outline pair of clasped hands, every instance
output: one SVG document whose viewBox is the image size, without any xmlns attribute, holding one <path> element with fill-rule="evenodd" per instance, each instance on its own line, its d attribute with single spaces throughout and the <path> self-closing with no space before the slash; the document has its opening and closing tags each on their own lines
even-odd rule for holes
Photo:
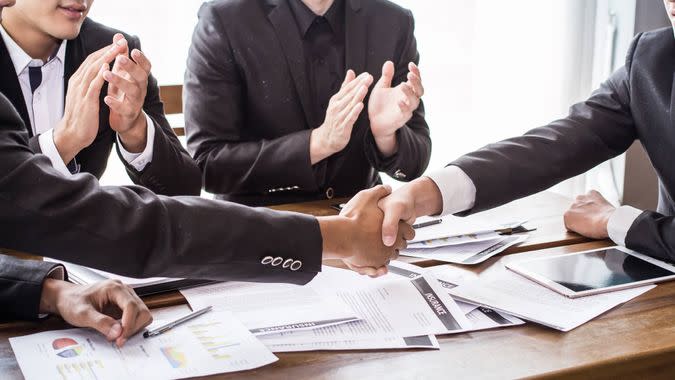
<svg viewBox="0 0 675 380">
<path fill-rule="evenodd" d="M 139 49 L 133 49 L 130 53 L 128 42 L 122 34 L 116 34 L 109 45 L 89 55 L 69 80 L 65 103 L 63 118 L 54 129 L 54 142 L 64 163 L 70 162 L 79 152 L 93 143 L 99 131 L 100 99 L 104 84 L 109 83 L 104 102 L 110 108 L 109 125 L 117 133 L 121 142 L 126 150 L 132 153 L 140 153 L 145 149 L 147 141 L 147 121 L 143 110 L 151 67 L 151 63 Z"/>
</svg>

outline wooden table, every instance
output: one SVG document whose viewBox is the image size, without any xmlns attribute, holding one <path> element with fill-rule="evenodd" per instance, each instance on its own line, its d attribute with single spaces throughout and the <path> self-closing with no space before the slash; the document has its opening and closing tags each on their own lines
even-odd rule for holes
<svg viewBox="0 0 675 380">
<path fill-rule="evenodd" d="M 675 282 L 663 285 L 623 305 L 568 333 L 564 333 L 533 324 L 523 326 L 439 337 L 441 351 L 410 350 L 354 351 L 293 353 L 278 354 L 280 360 L 272 365 L 252 371 L 216 376 L 223 379 L 247 378 L 280 379 L 326 378 L 330 379 L 375 378 L 397 379 L 508 378 L 520 377 L 559 378 L 606 378 L 627 377 L 672 378 L 675 373 L 675 295 Z M 542 255 L 574 252 L 607 246 L 609 242 L 590 242 L 564 230 L 561 216 L 570 201 L 546 192 L 492 211 L 489 216 L 506 221 L 529 217 L 530 224 L 538 228 L 527 243 L 506 252 L 505 254 L 535 250 L 541 247 L 556 247 L 527 254 Z M 0 324 L 0 379 L 18 379 L 23 378 L 8 343 L 8 337 L 68 327 L 56 317 L 42 323 L 20 322 Z M 281 206 L 277 208 L 321 215 L 329 215 L 335 213 L 327 206 L 335 201 Z M 502 263 L 508 256 L 501 255 L 471 268 L 482 276 L 504 269 Z M 176 293 L 146 298 L 149 307 L 167 306 L 186 302 Z M 423 266 L 438 264 L 430 261 L 417 262 Z"/>
</svg>

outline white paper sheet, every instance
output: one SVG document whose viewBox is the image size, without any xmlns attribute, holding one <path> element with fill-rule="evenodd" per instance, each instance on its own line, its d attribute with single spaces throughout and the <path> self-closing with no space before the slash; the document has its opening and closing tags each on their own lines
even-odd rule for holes
<svg viewBox="0 0 675 380">
<path fill-rule="evenodd" d="M 427 249 L 447 246 L 481 242 L 491 240 L 498 240 L 503 236 L 496 232 L 486 232 L 486 233 L 462 235 L 430 240 L 413 243 L 408 244 L 408 249 Z"/>
<path fill-rule="evenodd" d="M 442 223 L 417 229 L 415 238 L 409 242 L 412 244 L 437 239 L 481 233 L 491 232 L 501 227 L 497 225 L 490 225 L 481 221 L 478 221 L 473 218 L 465 218 L 448 215 L 441 218 Z M 440 218 L 420 217 L 414 222 L 418 224 L 438 219 Z"/>
<path fill-rule="evenodd" d="M 414 337 L 405 337 L 405 338 L 393 336 L 385 337 L 369 337 L 362 339 L 353 338 L 341 340 L 340 336 L 350 335 L 339 331 L 335 331 L 333 336 L 320 338 L 318 337 L 309 337 L 303 341 L 297 339 L 289 340 L 285 333 L 262 336 L 261 340 L 273 353 L 288 352 L 317 351 L 320 350 L 367 350 L 400 349 L 440 349 L 439 343 L 434 335 L 425 335 Z M 361 322 L 351 322 L 353 323 L 333 326 L 324 329 L 333 330 L 338 329 L 351 328 L 350 325 L 359 324 L 364 324 Z"/>
<path fill-rule="evenodd" d="M 145 339 L 139 334 L 133 337 L 120 349 L 97 332 L 89 329 L 74 329 L 44 332 L 10 339 L 11 345 L 26 380 L 39 379 L 85 380 L 94 379 L 110 379 L 115 380 L 131 378 L 144 379 L 175 379 L 254 369 L 279 360 L 229 312 L 210 312 L 157 337 Z"/>
<path fill-rule="evenodd" d="M 334 294 L 319 293 L 311 287 L 288 284 L 275 284 L 232 282 L 226 282 L 188 289 L 180 290 L 194 311 L 208 306 L 213 306 L 215 310 L 224 310 L 233 312 L 240 321 L 255 335 L 260 335 L 290 330 L 302 330 L 309 329 L 354 321 L 360 318 L 353 310 Z"/>
<path fill-rule="evenodd" d="M 480 242 L 457 245 L 452 245 L 429 249 L 425 248 L 421 249 L 407 249 L 400 251 L 401 255 L 428 259 L 452 263 L 467 265 L 473 265 L 478 264 L 504 251 L 514 245 L 524 242 L 528 237 L 528 235 L 513 235 L 511 236 L 502 236 L 495 240 L 489 240 Z"/>
<path fill-rule="evenodd" d="M 504 271 L 488 279 L 469 282 L 448 290 L 456 298 L 500 311 L 562 331 L 569 331 L 585 323 L 603 313 L 648 291 L 655 286 L 649 286 L 572 299 L 559 294 L 508 270 Z"/>
</svg>

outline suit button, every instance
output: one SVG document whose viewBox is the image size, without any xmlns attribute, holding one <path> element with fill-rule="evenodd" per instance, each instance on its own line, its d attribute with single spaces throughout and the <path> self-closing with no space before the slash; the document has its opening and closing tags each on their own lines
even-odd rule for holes
<svg viewBox="0 0 675 380">
<path fill-rule="evenodd" d="M 407 175 L 400 170 L 402 169 L 398 169 L 394 174 L 394 177 L 397 179 L 403 179 L 407 178 Z"/>
<path fill-rule="evenodd" d="M 271 263 L 272 266 L 278 266 L 285 260 L 281 257 L 275 257 Z"/>
<path fill-rule="evenodd" d="M 267 265 L 271 263 L 274 259 L 274 258 L 270 256 L 265 256 L 261 261 L 261 262 L 263 265 Z"/>
<path fill-rule="evenodd" d="M 296 271 L 300 269 L 302 266 L 302 262 L 298 260 L 296 260 L 291 264 L 290 268 L 292 271 Z"/>
<path fill-rule="evenodd" d="M 286 269 L 290 267 L 294 260 L 292 259 L 288 259 L 284 261 L 282 265 L 282 268 Z"/>
<path fill-rule="evenodd" d="M 326 194 L 327 199 L 331 199 L 333 198 L 335 194 L 334 193 L 334 189 L 331 187 L 329 187 L 326 191 L 325 196 Z"/>
</svg>

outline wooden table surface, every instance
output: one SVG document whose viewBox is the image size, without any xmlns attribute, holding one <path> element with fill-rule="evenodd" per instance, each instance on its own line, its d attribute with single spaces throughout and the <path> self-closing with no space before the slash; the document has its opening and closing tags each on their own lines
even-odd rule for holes
<svg viewBox="0 0 675 380">
<path fill-rule="evenodd" d="M 372 378 L 404 379 L 451 378 L 508 378 L 523 377 L 564 378 L 604 378 L 629 377 L 672 378 L 675 373 L 675 299 L 675 283 L 661 285 L 645 294 L 568 333 L 564 333 L 530 323 L 524 326 L 444 336 L 440 337 L 441 351 L 411 350 L 352 351 L 293 353 L 278 354 L 280 361 L 256 370 L 240 373 L 220 375 L 213 378 L 233 379 L 242 377 L 268 379 L 323 378 L 331 379 Z M 531 255 L 559 254 L 607 246 L 609 242 L 593 242 L 565 231 L 561 215 L 570 203 L 568 199 L 549 193 L 543 193 L 488 212 L 483 215 L 505 222 L 529 218 L 529 225 L 539 228 L 529 241 L 481 264 L 470 268 L 483 276 L 503 269 L 503 262 L 510 254 L 548 247 L 555 247 L 526 254 Z M 8 341 L 9 337 L 68 327 L 56 317 L 42 322 L 15 322 L 0 324 L 0 379 L 21 379 L 22 376 Z M 306 204 L 277 206 L 277 208 L 319 215 L 330 215 L 336 213 L 328 207 L 335 200 Z M 153 308 L 184 303 L 184 299 L 177 292 L 145 298 L 148 305 Z M 416 262 L 422 266 L 439 264 L 429 261 Z"/>
<path fill-rule="evenodd" d="M 278 354 L 280 360 L 274 364 L 252 371 L 214 376 L 220 379 L 250 378 L 271 379 L 303 379 L 307 378 L 336 379 L 411 379 L 518 378 L 522 377 L 582 379 L 639 378 L 672 378 L 675 371 L 675 283 L 667 283 L 569 332 L 565 333 L 530 323 L 523 326 L 443 336 L 438 337 L 441 347 L 440 351 L 412 350 L 348 351 L 330 352 L 326 351 Z M 8 337 L 67 327 L 56 318 L 40 323 L 26 322 L 0 325 L 0 378 L 13 379 L 22 378 L 8 341 Z M 538 255 L 567 253 L 607 246 L 609 242 L 600 241 L 548 249 L 531 253 Z M 503 261 L 509 257 L 500 256 L 491 259 L 473 269 L 481 275 L 487 275 L 503 269 Z"/>
</svg>

